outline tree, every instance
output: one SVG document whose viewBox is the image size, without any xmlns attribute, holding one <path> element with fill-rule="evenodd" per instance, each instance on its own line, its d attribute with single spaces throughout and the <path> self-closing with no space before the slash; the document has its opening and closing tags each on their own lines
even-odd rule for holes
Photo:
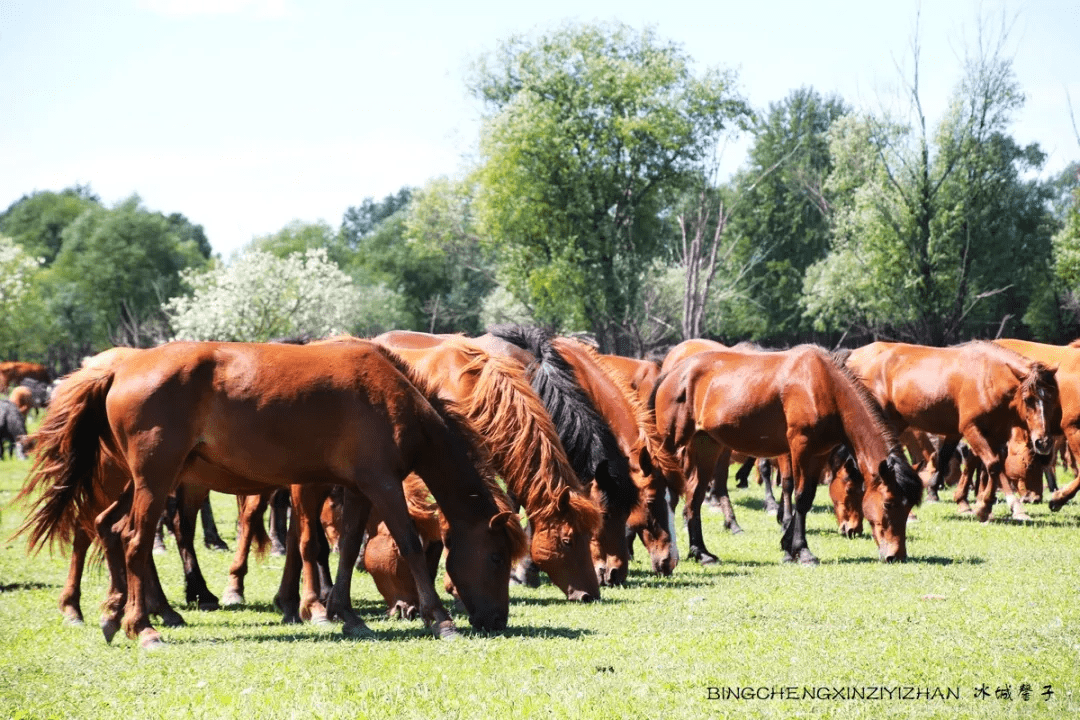
<svg viewBox="0 0 1080 720">
<path fill-rule="evenodd" d="M 285 258 L 294 254 L 320 248 L 326 249 L 331 259 L 340 264 L 344 257 L 337 234 L 325 221 L 311 222 L 294 220 L 277 232 L 255 238 L 240 250 L 241 254 L 249 250 L 258 250 L 272 254 L 279 258 Z"/>
<path fill-rule="evenodd" d="M 628 350 L 627 319 L 635 309 L 643 275 L 661 251 L 661 191 L 685 182 L 708 155 L 721 135 L 750 116 L 746 103 L 733 91 L 734 73 L 709 70 L 700 79 L 691 73 L 690 60 L 677 45 L 659 40 L 653 30 L 637 32 L 622 24 L 603 26 L 568 26 L 533 41 L 514 36 L 476 66 L 471 90 L 486 105 L 478 183 L 477 209 L 485 241 L 497 252 L 502 283 L 545 325 L 565 329 L 591 327 L 604 350 Z"/>
<path fill-rule="evenodd" d="M 83 353 L 113 344 L 148 345 L 164 340 L 168 330 L 160 311 L 161 303 L 180 289 L 180 271 L 190 267 L 202 267 L 206 262 L 196 239 L 182 240 L 175 224 L 161 214 L 147 211 L 135 195 L 111 209 L 96 206 L 87 209 L 63 231 L 61 249 L 49 273 L 54 310 L 66 326 L 70 342 Z"/>
<path fill-rule="evenodd" d="M 913 122 L 909 124 L 887 116 L 848 117 L 834 123 L 829 142 L 835 166 L 826 187 L 833 195 L 834 232 L 829 256 L 809 268 L 804 283 L 804 304 L 816 326 L 935 345 L 952 343 L 971 336 L 995 336 L 1028 305 L 1050 262 L 1049 226 L 1045 223 L 1046 191 L 1037 182 L 1023 180 L 1023 174 L 1040 166 L 1044 157 L 1036 145 L 1020 147 L 1006 133 L 1012 114 L 1024 102 L 1006 53 L 1007 27 L 991 38 L 980 23 L 976 49 L 966 58 L 963 78 L 954 93 L 949 110 L 932 137 L 928 130 L 919 92 L 918 37 L 912 42 L 916 69 L 907 86 Z"/>
<path fill-rule="evenodd" d="M 355 251 L 359 248 L 363 238 L 373 233 L 380 224 L 407 206 L 411 199 L 413 190 L 408 187 L 403 187 L 396 193 L 388 195 L 381 201 L 375 201 L 374 197 L 365 198 L 359 206 L 351 206 L 345 211 L 339 232 L 347 249 Z"/>
<path fill-rule="evenodd" d="M 294 253 L 283 259 L 262 250 L 249 250 L 229 263 L 203 271 L 189 269 L 182 273 L 182 279 L 190 293 L 173 297 L 163 304 L 162 310 L 169 319 L 176 339 L 263 342 L 276 338 L 306 334 L 315 337 L 345 332 L 368 335 L 396 327 L 400 317 L 395 297 L 383 286 L 357 288 L 350 277 L 329 260 L 324 247 Z"/>
<path fill-rule="evenodd" d="M 42 258 L 44 266 L 51 265 L 62 246 L 62 231 L 88 209 L 101 207 L 100 199 L 86 186 L 78 185 L 58 192 L 44 191 L 24 196 L 10 206 L 0 217 L 0 232 L 10 237 L 32 256 Z"/>
<path fill-rule="evenodd" d="M 0 235 L 0 325 L 0 359 L 40 360 L 49 339 L 50 323 L 40 286 L 42 260 L 31 256 L 11 238 Z"/>
</svg>

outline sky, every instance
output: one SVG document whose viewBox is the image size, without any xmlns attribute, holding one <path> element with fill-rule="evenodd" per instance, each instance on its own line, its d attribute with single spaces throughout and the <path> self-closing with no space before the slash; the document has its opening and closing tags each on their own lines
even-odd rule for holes
<svg viewBox="0 0 1080 720">
<path fill-rule="evenodd" d="M 148 210 L 182 214 L 203 227 L 215 251 L 227 257 L 253 238 L 278 231 L 294 220 L 339 226 L 346 208 L 445 176 L 460 176 L 477 158 L 481 107 L 466 91 L 471 64 L 514 34 L 535 36 L 571 22 L 622 22 L 636 28 L 653 27 L 660 38 L 680 43 L 699 73 L 710 66 L 736 71 L 740 93 L 762 111 L 802 86 L 839 96 L 858 109 L 874 111 L 897 104 L 897 85 L 913 68 L 910 49 L 918 18 L 921 94 L 930 123 L 939 118 L 961 74 L 965 50 L 974 47 L 979 11 L 995 26 L 1002 17 L 1015 18 L 1007 47 L 1027 103 L 1014 119 L 1012 134 L 1020 143 L 1038 142 L 1048 156 L 1043 176 L 1054 175 L 1080 156 L 1069 107 L 1080 116 L 1080 1 L 1052 0 L 1005 4 L 959 0 L 914 1 L 721 2 L 553 0 L 537 3 L 480 2 L 354 2 L 317 0 L 0 0 L 0 211 L 31 192 L 87 184 L 109 206 L 137 193 Z M 733 138 L 722 151 L 722 176 L 744 164 L 750 137 Z"/>
</svg>

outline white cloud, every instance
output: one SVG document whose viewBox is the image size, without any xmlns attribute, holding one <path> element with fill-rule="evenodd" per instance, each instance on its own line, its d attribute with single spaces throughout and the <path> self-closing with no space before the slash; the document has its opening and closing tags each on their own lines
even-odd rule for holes
<svg viewBox="0 0 1080 720">
<path fill-rule="evenodd" d="M 205 15 L 226 15 L 249 14 L 258 18 L 277 19 L 289 16 L 288 0 L 136 0 L 139 8 L 171 17 L 187 17 Z"/>
</svg>

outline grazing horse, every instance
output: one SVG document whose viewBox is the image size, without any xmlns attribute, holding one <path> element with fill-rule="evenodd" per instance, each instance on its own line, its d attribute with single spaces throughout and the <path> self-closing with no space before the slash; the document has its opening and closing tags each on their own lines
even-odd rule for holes
<svg viewBox="0 0 1080 720">
<path fill-rule="evenodd" d="M 579 384 L 609 425 L 629 463 L 630 478 L 639 492 L 639 498 L 628 518 L 626 525 L 627 541 L 638 535 L 650 553 L 653 571 L 663 575 L 670 575 L 678 561 L 678 552 L 674 537 L 673 517 L 669 497 L 678 498 L 686 486 L 676 458 L 664 448 L 651 413 L 614 367 L 591 347 L 572 339 L 556 338 L 552 345 L 573 368 Z M 594 557 L 599 568 L 606 568 L 608 584 L 620 584 L 626 579 L 627 567 L 619 556 L 610 555 L 605 557 Z"/>
<path fill-rule="evenodd" d="M 937 348 L 909 344 L 876 342 L 852 351 L 846 362 L 881 406 L 896 433 L 909 426 L 944 438 L 941 449 L 954 448 L 962 437 L 984 465 L 992 479 L 978 496 L 975 513 L 982 522 L 990 519 L 996 484 L 1003 488 L 1014 519 L 1028 519 L 1004 469 L 1004 450 L 1013 426 L 1025 427 L 1037 454 L 1048 454 L 1052 448 L 1051 431 L 1059 411 L 1058 388 L 1052 369 L 990 342 L 975 341 L 953 347 Z M 938 463 L 939 473 L 945 469 Z"/>
<path fill-rule="evenodd" d="M 436 341 L 419 350 L 401 346 L 409 341 L 424 346 L 418 332 L 404 338 L 399 332 L 375 337 L 374 342 L 387 344 L 469 418 L 489 448 L 496 472 L 504 479 L 511 494 L 523 507 L 533 529 L 529 552 L 533 560 L 571 600 L 590 601 L 600 596 L 589 548 L 593 536 L 599 531 L 602 522 L 601 511 L 575 473 L 560 444 L 558 435 L 541 401 L 527 381 L 525 368 L 512 357 L 494 356 L 460 336 L 429 337 Z"/>
<path fill-rule="evenodd" d="M 1041 362 L 1054 371 L 1059 393 L 1060 407 L 1060 418 L 1050 425 L 1054 435 L 1063 436 L 1068 453 L 1074 458 L 1080 458 L 1080 348 L 1080 339 L 1074 341 L 1065 347 L 1012 339 L 1001 339 L 994 342 L 1035 361 Z M 1068 485 L 1053 492 L 1048 503 L 1051 510 L 1056 512 L 1080 491 L 1080 474 L 1076 474 L 1074 480 Z"/>
<path fill-rule="evenodd" d="M 786 507 L 781 545 L 785 561 L 818 562 L 806 545 L 805 517 L 812 504 L 816 488 L 829 454 L 841 443 L 851 449 L 866 481 L 863 506 L 883 561 L 906 559 L 906 523 L 909 509 L 920 501 L 922 486 L 867 393 L 825 350 L 815 346 L 800 346 L 786 351 L 760 352 L 711 351 L 689 357 L 658 381 L 652 398 L 657 424 L 669 449 L 685 449 L 687 461 L 704 477 L 710 474 L 723 447 L 755 457 L 790 457 L 792 478 L 784 477 L 785 486 L 793 485 Z M 698 530 L 690 538 L 692 555 L 715 561 Z M 699 513 L 704 490 L 698 485 L 687 511 L 690 516 Z"/>
<path fill-rule="evenodd" d="M 346 535 L 357 539 L 370 504 L 379 506 L 413 573 L 421 599 L 421 616 L 438 637 L 457 633 L 430 582 L 417 532 L 409 516 L 400 483 L 413 468 L 424 478 L 451 525 L 447 568 L 454 574 L 473 626 L 490 631 L 505 628 L 508 610 L 507 584 L 513 553 L 523 540 L 515 515 L 499 510 L 475 464 L 482 457 L 464 420 L 441 405 L 435 395 L 402 372 L 404 363 L 379 346 L 367 343 L 318 347 L 243 343 L 172 343 L 135 354 L 111 368 L 79 370 L 58 387 L 51 412 L 37 434 L 40 444 L 34 468 L 20 496 L 45 490 L 22 528 L 32 548 L 71 531 L 91 491 L 103 446 L 132 476 L 120 498 L 98 520 L 99 531 L 114 537 L 104 540 L 111 573 L 126 578 L 126 607 L 115 601 L 112 618 L 103 625 L 108 641 L 119 626 L 148 649 L 162 642 L 149 620 L 144 592 L 155 525 L 182 472 L 199 460 L 228 474 L 219 491 L 259 492 L 267 487 L 328 481 L 351 486 L 366 499 L 362 511 L 347 519 Z M 332 596 L 347 606 L 352 568 L 340 569 Z M 359 617 L 345 606 L 346 633 L 369 632 Z M 126 543 L 122 558 L 115 552 L 120 536 Z"/>
<path fill-rule="evenodd" d="M 563 447 L 577 475 L 584 482 L 593 482 L 592 490 L 603 506 L 603 525 L 593 544 L 593 559 L 602 561 L 597 570 L 602 583 L 623 582 L 629 558 L 629 546 L 626 535 L 626 521 L 639 502 L 639 490 L 631 476 L 630 462 L 613 430 L 587 389 L 581 385 L 575 366 L 557 347 L 553 335 L 538 328 L 513 325 L 501 325 L 489 328 L 489 334 L 473 340 L 493 354 L 506 354 L 526 360 L 532 384 L 555 425 Z"/>
<path fill-rule="evenodd" d="M 16 404 L 0 397 L 0 460 L 4 459 L 5 449 L 7 445 L 9 457 L 15 457 L 19 459 L 24 459 L 24 450 L 30 449 L 27 445 L 25 419 L 24 415 Z"/>
</svg>

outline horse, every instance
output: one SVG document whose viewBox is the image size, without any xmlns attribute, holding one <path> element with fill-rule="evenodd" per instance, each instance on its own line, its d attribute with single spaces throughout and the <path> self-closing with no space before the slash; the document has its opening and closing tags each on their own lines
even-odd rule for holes
<svg viewBox="0 0 1080 720">
<path fill-rule="evenodd" d="M 876 342 L 852 351 L 847 363 L 882 407 L 896 433 L 909 426 L 944 437 L 940 454 L 950 453 L 962 437 L 987 469 L 992 480 L 979 495 L 974 514 L 982 521 L 990 519 L 996 485 L 1002 486 L 1014 519 L 1029 520 L 1016 496 L 1010 479 L 1003 473 L 1004 449 L 1013 426 L 1025 426 L 1036 454 L 1048 454 L 1052 448 L 1051 431 L 1059 414 L 1058 385 L 1051 369 L 1003 347 L 984 341 L 973 341 L 955 347 L 937 348 L 899 343 Z M 944 471 L 944 463 L 937 463 L 938 472 Z M 941 487 L 939 479 L 932 486 Z"/>
<path fill-rule="evenodd" d="M 660 372 L 660 365 L 654 361 L 609 354 L 600 354 L 599 356 L 608 367 L 616 371 L 626 381 L 637 396 L 642 405 L 646 406 L 652 389 Z"/>
<path fill-rule="evenodd" d="M 46 384 L 51 383 L 53 379 L 48 369 L 41 364 L 19 361 L 0 362 L 0 391 L 5 391 L 10 384 L 17 384 L 24 379 L 29 378 L 34 379 Z"/>
<path fill-rule="evenodd" d="M 1015 483 L 1019 499 L 1024 502 L 1037 503 L 1042 501 L 1043 489 L 1043 476 L 1048 458 L 1041 458 L 1033 453 L 1026 431 L 1021 427 L 1013 426 L 1007 445 L 1003 469 L 1005 475 Z M 954 500 L 958 506 L 960 514 L 968 514 L 972 512 L 967 498 L 969 489 L 974 487 L 977 493 L 990 479 L 982 462 L 969 451 L 954 494 Z"/>
<path fill-rule="evenodd" d="M 638 491 L 639 497 L 626 522 L 627 541 L 638 535 L 649 552 L 653 571 L 662 575 L 670 575 L 678 561 L 678 549 L 675 541 L 673 515 L 670 498 L 678 498 L 686 487 L 678 461 L 664 448 L 653 417 L 634 389 L 623 378 L 616 368 L 594 349 L 574 339 L 554 338 L 553 346 L 573 368 L 579 384 L 608 423 L 629 463 L 630 477 Z M 607 567 L 607 582 L 614 584 L 624 582 L 627 569 L 619 556 L 599 557 L 601 567 Z"/>
<path fill-rule="evenodd" d="M 413 367 L 414 371 L 426 378 L 477 427 L 489 449 L 497 472 L 505 481 L 512 496 L 522 504 L 533 529 L 529 556 L 571 600 L 587 602 L 599 598 L 600 589 L 594 573 L 589 544 L 603 523 L 600 507 L 581 483 L 563 449 L 554 425 L 536 393 L 526 380 L 526 369 L 513 357 L 493 356 L 462 336 L 422 337 L 420 332 L 405 336 L 397 332 L 374 337 L 372 341 L 389 346 Z M 403 346 L 408 344 L 421 345 L 420 350 Z"/>
<path fill-rule="evenodd" d="M 28 450 L 26 437 L 27 433 L 24 414 L 14 402 L 0 397 L 0 460 L 4 459 L 6 445 L 9 457 L 25 459 L 24 450 Z"/>
<path fill-rule="evenodd" d="M 421 596 L 421 616 L 438 638 L 457 634 L 428 577 L 416 530 L 409 518 L 400 482 L 414 467 L 426 481 L 451 524 L 447 567 L 455 574 L 473 627 L 499 631 L 507 625 L 509 563 L 524 538 L 513 514 L 499 510 L 475 463 L 484 456 L 474 445 L 466 422 L 444 406 L 385 349 L 370 343 L 318 347 L 262 344 L 178 342 L 138 352 L 112 368 L 78 370 L 57 389 L 53 410 L 36 434 L 41 446 L 20 498 L 44 490 L 22 528 L 32 549 L 55 537 L 68 535 L 91 491 L 102 447 L 121 462 L 132 477 L 121 496 L 98 520 L 112 572 L 126 576 L 126 608 L 118 600 L 104 629 L 108 642 L 119 627 L 146 649 L 161 645 L 161 636 L 149 621 L 144 594 L 154 526 L 182 471 L 198 460 L 227 472 L 221 491 L 261 492 L 265 487 L 333 481 L 352 486 L 370 504 L 379 505 L 413 573 Z M 351 573 L 340 568 L 332 596 L 347 607 Z M 351 608 L 343 607 L 347 633 L 370 633 Z M 366 507 L 347 523 L 363 526 Z M 128 543 L 121 559 L 115 550 L 120 536 Z M 354 526 L 345 535 L 357 537 Z"/>
<path fill-rule="evenodd" d="M 790 457 L 790 475 L 784 478 L 786 506 L 781 543 L 785 561 L 818 562 L 806 544 L 805 516 L 812 504 L 817 484 L 829 455 L 841 443 L 851 449 L 866 481 L 863 504 L 882 561 L 906 560 L 906 522 L 909 509 L 921 501 L 922 484 L 904 457 L 873 401 L 851 375 L 822 348 L 806 345 L 783 351 L 764 352 L 708 351 L 689 357 L 659 379 L 651 399 L 657 425 L 669 449 L 685 449 L 687 459 L 703 477 L 712 471 L 723 447 L 755 457 Z M 691 554 L 715 562 L 698 529 L 691 537 Z M 687 510 L 689 517 L 699 513 L 704 490 L 699 484 Z"/>
<path fill-rule="evenodd" d="M 516 325 L 500 325 L 489 328 L 489 333 L 472 341 L 493 354 L 506 354 L 527 361 L 531 382 L 555 425 L 562 445 L 578 476 L 584 482 L 593 482 L 592 489 L 603 506 L 603 526 L 593 542 L 592 552 L 601 584 L 618 584 L 625 580 L 629 556 L 626 528 L 627 521 L 640 499 L 638 487 L 631 475 L 631 461 L 598 404 L 598 400 L 581 381 L 576 365 L 556 345 L 554 335 L 538 328 Z M 640 468 L 640 457 L 633 460 Z"/>
<path fill-rule="evenodd" d="M 1059 393 L 1060 416 L 1051 426 L 1054 435 L 1063 436 L 1068 453 L 1073 458 L 1080 458 L 1080 348 L 1080 340 L 1075 340 L 1065 347 L 1012 339 L 998 339 L 995 343 L 1045 365 L 1053 370 Z M 1080 491 L 1080 474 L 1074 473 L 1074 480 L 1068 485 L 1053 492 L 1048 503 L 1050 510 L 1057 512 Z"/>
</svg>

